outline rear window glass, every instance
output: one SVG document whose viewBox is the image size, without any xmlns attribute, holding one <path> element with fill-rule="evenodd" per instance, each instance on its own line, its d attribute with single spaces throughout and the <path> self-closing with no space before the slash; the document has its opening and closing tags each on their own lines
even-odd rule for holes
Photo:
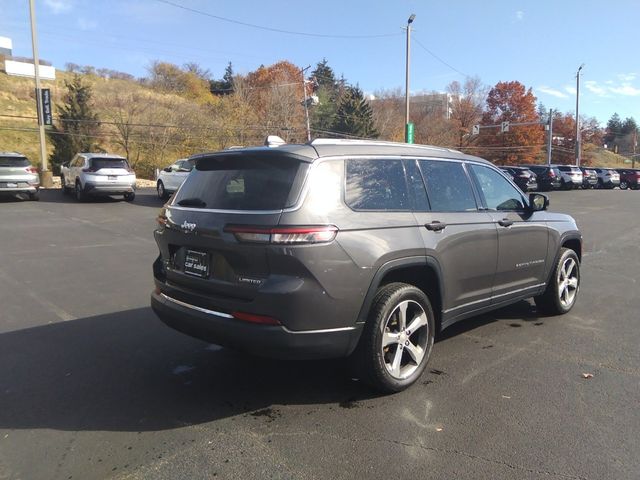
<svg viewBox="0 0 640 480">
<path fill-rule="evenodd" d="M 231 210 L 279 210 L 295 203 L 295 196 L 293 190 L 299 190 L 305 170 L 305 163 L 290 157 L 234 155 L 204 158 L 197 161 L 196 166 L 179 190 L 173 203 L 210 209 Z"/>
<path fill-rule="evenodd" d="M 410 205 L 408 192 L 402 160 L 348 160 L 346 171 L 346 189 L 345 200 L 348 206 L 356 210 L 410 210 Z"/>
<path fill-rule="evenodd" d="M 0 167 L 25 167 L 30 165 L 29 160 L 25 157 L 4 156 L 0 156 Z"/>
<path fill-rule="evenodd" d="M 420 166 L 427 185 L 427 191 L 432 210 L 440 212 L 452 212 L 475 211 L 477 207 L 471 184 L 465 171 L 461 163 L 455 162 L 443 161 L 421 160 Z"/>
<path fill-rule="evenodd" d="M 92 158 L 91 163 L 92 167 L 97 170 L 104 168 L 120 168 L 127 169 L 129 165 L 125 159 L 109 158 Z"/>
</svg>

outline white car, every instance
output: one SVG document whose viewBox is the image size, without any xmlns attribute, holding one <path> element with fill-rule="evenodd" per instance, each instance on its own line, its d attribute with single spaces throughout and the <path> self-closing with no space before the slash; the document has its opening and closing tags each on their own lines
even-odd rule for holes
<svg viewBox="0 0 640 480">
<path fill-rule="evenodd" d="M 157 193 L 159 198 L 165 200 L 169 198 L 171 194 L 178 190 L 193 168 L 194 164 L 194 161 L 189 159 L 180 159 L 171 165 L 161 170 L 158 175 L 157 182 Z"/>
<path fill-rule="evenodd" d="M 555 167 L 560 171 L 561 175 L 561 189 L 566 190 L 581 188 L 583 181 L 583 172 L 579 167 L 570 165 L 559 165 Z"/>
<path fill-rule="evenodd" d="M 77 201 L 84 201 L 90 196 L 123 195 L 126 201 L 133 201 L 135 197 L 136 181 L 135 173 L 129 165 L 126 158 L 116 155 L 105 153 L 79 153 L 72 160 L 61 167 L 61 186 L 63 195 L 74 191 Z"/>
<path fill-rule="evenodd" d="M 40 181 L 37 168 L 33 166 L 30 162 L 24 155 L 14 152 L 0 152 L 0 193 L 17 194 L 27 194 L 30 200 L 39 200 L 39 193 Z"/>
</svg>

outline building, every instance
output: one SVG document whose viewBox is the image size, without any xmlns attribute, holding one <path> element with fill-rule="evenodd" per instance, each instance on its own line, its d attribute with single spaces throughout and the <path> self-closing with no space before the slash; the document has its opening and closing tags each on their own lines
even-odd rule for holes
<svg viewBox="0 0 640 480">
<path fill-rule="evenodd" d="M 32 58 L 13 57 L 13 46 L 11 38 L 0 36 L 0 70 L 4 71 L 7 75 L 31 77 L 32 79 L 35 75 L 35 66 Z M 47 80 L 55 80 L 56 76 L 56 69 L 48 62 L 40 60 L 39 74 L 42 79 Z"/>
</svg>

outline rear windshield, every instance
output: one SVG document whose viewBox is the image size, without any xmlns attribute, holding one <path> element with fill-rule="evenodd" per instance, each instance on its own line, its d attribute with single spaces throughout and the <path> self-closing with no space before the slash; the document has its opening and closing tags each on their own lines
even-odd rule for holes
<svg viewBox="0 0 640 480">
<path fill-rule="evenodd" d="M 211 209 L 230 210 L 278 210 L 292 205 L 295 201 L 303 179 L 306 164 L 294 158 L 283 156 L 232 155 L 199 159 L 195 168 L 187 178 L 175 198 L 173 204 Z"/>
<path fill-rule="evenodd" d="M 26 157 L 4 156 L 0 156 L 0 167 L 25 167 L 30 165 L 29 161 Z"/>
<path fill-rule="evenodd" d="M 118 168 L 127 169 L 129 165 L 125 159 L 111 158 L 91 158 L 91 164 L 94 169 L 97 170 L 104 168 Z"/>
</svg>

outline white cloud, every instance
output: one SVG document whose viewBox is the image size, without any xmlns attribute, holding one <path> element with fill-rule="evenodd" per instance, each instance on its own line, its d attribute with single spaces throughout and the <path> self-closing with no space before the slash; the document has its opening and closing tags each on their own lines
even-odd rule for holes
<svg viewBox="0 0 640 480">
<path fill-rule="evenodd" d="M 595 81 L 589 80 L 591 81 L 585 81 L 585 88 L 591 92 L 598 96 L 607 96 L 607 88 L 601 86 Z M 608 88 L 611 89 L 611 87 Z"/>
<path fill-rule="evenodd" d="M 630 82 L 637 78 L 637 74 L 633 72 L 629 73 L 616 75 L 621 82 Z"/>
<path fill-rule="evenodd" d="M 55 14 L 57 14 L 69 11 L 73 5 L 73 0 L 44 0 L 45 5 Z"/>
<path fill-rule="evenodd" d="M 94 30 L 96 29 L 98 25 L 96 21 L 85 19 L 87 18 L 80 17 L 77 21 L 78 28 L 81 30 L 85 31 Z"/>
<path fill-rule="evenodd" d="M 640 89 L 634 87 L 629 83 L 624 83 L 617 87 L 609 87 L 610 91 L 617 94 L 627 96 L 640 96 Z"/>
<path fill-rule="evenodd" d="M 575 87 L 571 85 L 565 85 L 564 88 L 565 92 L 569 93 L 571 95 L 576 95 L 576 87 Z"/>
<path fill-rule="evenodd" d="M 568 95 L 559 90 L 546 86 L 541 86 L 537 88 L 538 91 L 558 98 L 566 98 L 569 96 Z"/>
<path fill-rule="evenodd" d="M 524 12 L 522 11 L 516 11 L 515 13 L 515 17 L 516 21 L 522 21 L 524 18 Z"/>
</svg>

